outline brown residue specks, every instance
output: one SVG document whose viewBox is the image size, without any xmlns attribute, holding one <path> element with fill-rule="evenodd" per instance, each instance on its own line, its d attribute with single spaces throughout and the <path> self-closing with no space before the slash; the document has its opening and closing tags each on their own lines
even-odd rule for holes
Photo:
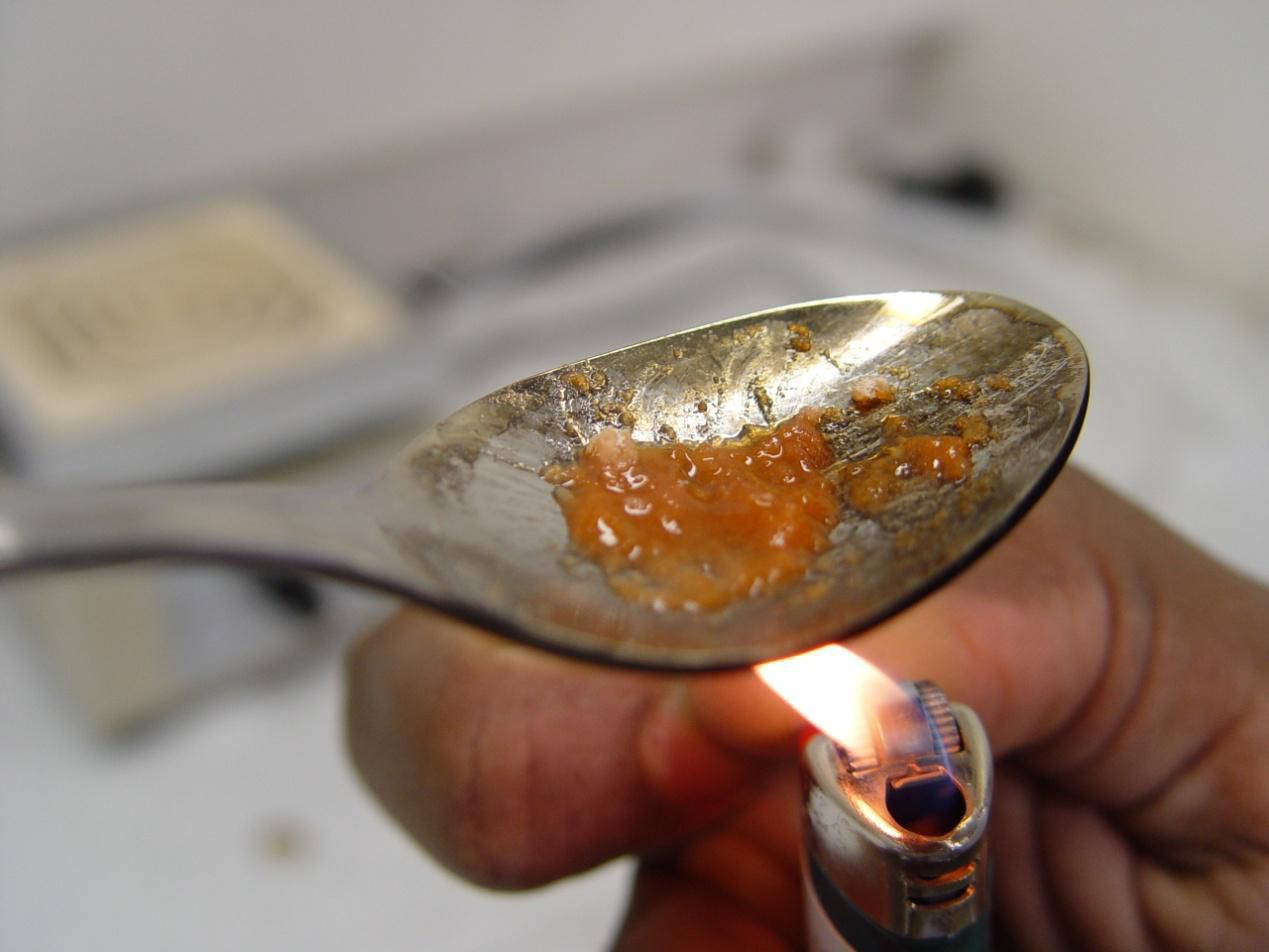
<svg viewBox="0 0 1269 952">
<path fill-rule="evenodd" d="M 629 407 L 622 403 L 606 403 L 600 405 L 597 409 L 599 415 L 613 424 L 618 426 L 631 427 L 635 424 L 636 419 Z"/>
<path fill-rule="evenodd" d="M 788 346 L 792 350 L 803 353 L 808 352 L 813 348 L 812 332 L 805 324 L 797 323 L 789 323 L 787 327 L 789 334 Z"/>
<path fill-rule="evenodd" d="M 984 383 L 992 390 L 1001 391 L 1011 390 L 1013 385 L 1011 380 L 1001 375 L 994 375 L 986 377 Z"/>
<path fill-rule="evenodd" d="M 911 435 L 913 431 L 913 426 L 909 418 L 901 415 L 888 415 L 882 421 L 882 432 L 887 438 L 894 439 L 898 437 Z"/>
<path fill-rule="evenodd" d="M 604 371 L 600 370 L 594 370 L 590 376 L 590 384 L 593 389 L 601 389 L 607 385 L 607 377 Z"/>
<path fill-rule="evenodd" d="M 980 414 L 971 414 L 957 418 L 954 422 L 953 426 L 963 439 L 972 446 L 980 446 L 987 442 L 991 435 L 991 428 L 989 422 Z"/>
<path fill-rule="evenodd" d="M 933 477 L 941 484 L 958 484 L 968 478 L 972 471 L 971 449 L 965 439 L 953 435 L 935 436 L 905 436 L 882 448 L 873 457 L 845 466 L 842 478 L 846 498 L 853 509 L 866 514 L 880 510 L 896 496 L 907 480 L 917 476 Z"/>
<path fill-rule="evenodd" d="M 981 506 L 991 497 L 996 485 L 996 481 L 988 471 L 982 475 L 970 481 L 964 486 L 960 488 L 957 494 L 957 510 L 962 517 L 968 516 Z"/>
<path fill-rule="evenodd" d="M 752 391 L 759 408 L 764 417 L 768 422 L 772 422 L 772 414 L 773 402 L 765 387 L 759 385 L 755 385 Z"/>
<path fill-rule="evenodd" d="M 851 393 L 851 401 L 856 410 L 863 413 L 893 401 L 895 397 L 895 387 L 883 377 L 872 375 L 858 379 L 852 384 Z"/>
<path fill-rule="evenodd" d="M 976 397 L 980 391 L 978 384 L 957 376 L 947 376 L 934 381 L 931 385 L 930 389 L 938 398 L 946 400 L 955 399 L 968 402 Z"/>
<path fill-rule="evenodd" d="M 544 480 L 553 485 L 560 486 L 565 485 L 572 480 L 572 468 L 558 464 L 549 464 L 542 469 L 541 475 Z"/>
<path fill-rule="evenodd" d="M 696 405 L 696 409 L 698 412 L 705 413 L 708 411 L 709 407 L 708 402 L 703 399 L 698 401 Z"/>
<path fill-rule="evenodd" d="M 591 384 L 585 375 L 579 372 L 572 372 L 565 375 L 564 379 L 564 383 L 581 394 L 586 394 L 590 392 L 591 388 Z"/>
<path fill-rule="evenodd" d="M 658 434 L 665 439 L 671 441 L 677 441 L 677 432 L 670 424 L 662 424 L 658 430 Z"/>
</svg>

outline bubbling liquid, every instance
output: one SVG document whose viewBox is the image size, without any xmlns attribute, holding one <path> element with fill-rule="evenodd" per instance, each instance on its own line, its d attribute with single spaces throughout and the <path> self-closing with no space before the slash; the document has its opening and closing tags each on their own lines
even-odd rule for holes
<svg viewBox="0 0 1269 952">
<path fill-rule="evenodd" d="M 841 412 L 807 407 L 774 428 L 747 432 L 733 440 L 702 444 L 635 442 L 625 430 L 601 430 L 570 464 L 548 467 L 543 476 L 558 487 L 556 493 L 574 548 L 603 568 L 611 588 L 624 598 L 659 610 L 716 611 L 738 600 L 767 593 L 801 579 L 817 556 L 830 546 L 830 534 L 840 520 L 842 504 L 869 518 L 887 507 L 916 477 L 953 485 L 967 481 L 972 471 L 972 446 L 988 439 L 990 429 L 981 417 L 965 417 L 957 422 L 961 434 L 915 435 L 907 418 L 892 415 L 882 422 L 886 441 L 870 458 L 838 466 L 819 423 L 840 420 Z"/>
<path fill-rule="evenodd" d="M 817 425 L 822 412 L 809 407 L 770 430 L 754 432 L 726 442 L 706 444 L 640 444 L 622 430 L 606 429 L 595 435 L 572 464 L 550 468 L 544 475 L 559 487 L 556 494 L 574 547 L 603 567 L 612 588 L 624 598 L 662 610 L 711 611 L 801 579 L 816 556 L 830 546 L 829 535 L 839 518 L 838 492 L 824 472 L 835 460 Z"/>
</svg>

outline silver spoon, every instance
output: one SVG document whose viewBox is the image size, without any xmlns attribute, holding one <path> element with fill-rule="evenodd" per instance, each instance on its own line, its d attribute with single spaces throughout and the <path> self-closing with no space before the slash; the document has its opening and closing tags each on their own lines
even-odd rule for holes
<svg viewBox="0 0 1269 952">
<path fill-rule="evenodd" d="M 969 564 L 1019 519 L 1053 479 L 1069 453 L 1082 422 L 1088 391 L 1087 357 L 1075 336 L 1052 318 L 1018 302 L 990 294 L 962 292 L 897 292 L 792 305 L 716 323 L 579 362 L 507 386 L 467 406 L 419 436 L 368 486 L 349 496 L 334 496 L 299 487 L 240 484 L 153 486 L 104 490 L 16 490 L 0 495 L 0 574 L 158 558 L 194 559 L 307 569 L 394 593 L 524 642 L 597 661 L 665 669 L 707 669 L 749 665 L 855 634 L 909 605 Z M 948 433 L 960 415 L 980 413 L 991 427 L 991 440 L 973 452 L 974 475 L 959 487 L 918 480 L 884 510 L 866 517 L 845 508 L 830 547 L 801 582 L 715 613 L 659 612 L 622 600 L 608 588 L 598 568 L 571 553 L 563 520 L 541 471 L 545 464 L 570 460 L 585 441 L 607 425 L 627 425 L 639 441 L 676 438 L 694 442 L 735 435 L 746 424 L 773 424 L 805 406 L 849 407 L 853 382 L 878 372 L 896 382 L 896 399 L 882 412 L 851 414 L 826 432 L 840 460 L 865 459 L 881 445 L 884 415 L 906 415 L 922 433 Z M 952 375 L 971 381 L 994 379 L 969 400 L 939 398 L 930 384 Z M 791 347 L 790 322 L 809 329 L 809 350 Z"/>
</svg>

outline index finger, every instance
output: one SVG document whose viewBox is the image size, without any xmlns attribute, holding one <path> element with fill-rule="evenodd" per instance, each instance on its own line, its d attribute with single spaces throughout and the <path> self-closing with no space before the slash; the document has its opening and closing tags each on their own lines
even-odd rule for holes
<svg viewBox="0 0 1269 952">
<path fill-rule="evenodd" d="M 607 669 L 520 647 L 449 619 L 419 610 L 405 611 L 361 641 L 349 657 L 347 730 L 350 752 L 368 785 L 408 832 L 446 865 L 475 882 L 502 888 L 531 887 L 590 867 L 618 855 L 657 848 L 743 799 L 762 763 L 751 754 L 722 745 L 695 726 L 680 699 L 682 687 L 676 680 L 655 674 Z"/>
</svg>

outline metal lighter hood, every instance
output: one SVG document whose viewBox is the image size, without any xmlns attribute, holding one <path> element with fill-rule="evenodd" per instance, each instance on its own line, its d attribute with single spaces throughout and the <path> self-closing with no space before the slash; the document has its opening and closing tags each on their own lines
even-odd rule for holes
<svg viewBox="0 0 1269 952">
<path fill-rule="evenodd" d="M 810 738 L 803 749 L 808 910 L 812 902 L 849 944 L 835 947 L 865 949 L 905 948 L 904 941 L 916 940 L 922 948 L 932 940 L 946 940 L 949 948 L 979 948 L 987 927 L 989 880 L 984 836 L 991 796 L 992 760 L 985 733 L 977 715 L 962 705 L 949 705 L 935 685 L 924 682 L 903 686 L 907 701 L 876 710 L 870 726 L 846 748 L 821 733 Z"/>
</svg>

